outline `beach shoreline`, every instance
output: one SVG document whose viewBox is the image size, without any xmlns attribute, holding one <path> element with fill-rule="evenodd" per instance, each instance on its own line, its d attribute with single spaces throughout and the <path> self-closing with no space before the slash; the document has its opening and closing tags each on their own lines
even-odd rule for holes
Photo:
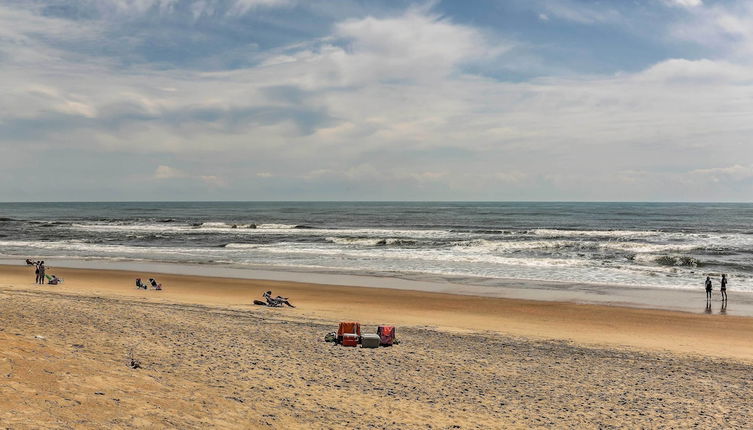
<svg viewBox="0 0 753 430">
<path fill-rule="evenodd" d="M 699 314 L 721 314 L 720 306 L 713 306 L 719 297 L 718 287 L 714 291 L 711 311 L 707 307 L 701 281 L 697 290 L 659 287 L 520 279 L 494 279 L 459 277 L 453 278 L 423 276 L 415 278 L 398 274 L 380 274 L 331 271 L 315 271 L 298 267 L 245 267 L 216 264 L 197 264 L 124 260 L 120 261 L 89 259 L 60 259 L 51 257 L 46 261 L 62 269 L 112 270 L 131 272 L 146 272 L 158 275 L 182 275 L 215 278 L 243 279 L 329 285 L 357 288 L 374 288 L 443 293 L 452 295 L 600 305 L 684 312 Z M 753 293 L 731 289 L 732 305 L 724 309 L 724 315 L 753 317 Z M 3 257 L 0 261 L 0 266 L 20 266 L 22 259 Z"/>
<path fill-rule="evenodd" d="M 609 345 L 651 350 L 728 357 L 745 360 L 753 358 L 753 318 L 720 313 L 721 302 L 713 301 L 711 313 L 644 308 L 622 305 L 613 301 L 608 304 L 578 303 L 571 301 L 538 300 L 451 293 L 440 291 L 349 286 L 296 281 L 181 275 L 144 271 L 63 268 L 53 265 L 49 271 L 66 280 L 59 286 L 37 286 L 32 283 L 33 271 L 30 267 L 0 265 L 0 288 L 12 290 L 39 289 L 55 293 L 107 297 L 126 297 L 139 300 L 230 307 L 237 309 L 253 309 L 252 300 L 260 298 L 265 290 L 288 297 L 298 306 L 293 315 L 327 321 L 358 320 L 373 324 L 385 323 L 466 332 L 495 332 L 541 339 L 558 339 L 593 345 Z M 165 291 L 143 291 L 134 288 L 135 277 L 145 278 L 156 276 L 165 286 Z"/>
</svg>

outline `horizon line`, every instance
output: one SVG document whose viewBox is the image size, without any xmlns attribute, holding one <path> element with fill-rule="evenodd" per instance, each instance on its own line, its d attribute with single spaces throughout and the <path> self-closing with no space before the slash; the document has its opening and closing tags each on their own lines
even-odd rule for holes
<svg viewBox="0 0 753 430">
<path fill-rule="evenodd" d="M 704 204 L 749 204 L 753 201 L 697 201 L 689 200 L 685 201 L 679 200 L 675 201 L 665 200 L 647 200 L 643 201 L 637 200 L 522 200 L 73 200 L 51 201 L 0 201 L 0 204 L 41 204 L 88 203 L 629 203 L 687 204 L 691 203 Z"/>
</svg>

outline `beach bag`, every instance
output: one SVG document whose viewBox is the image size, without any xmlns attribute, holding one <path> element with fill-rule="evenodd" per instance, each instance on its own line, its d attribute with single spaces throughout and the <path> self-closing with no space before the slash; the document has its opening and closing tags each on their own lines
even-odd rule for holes
<svg viewBox="0 0 753 430">
<path fill-rule="evenodd" d="M 367 333 L 362 335 L 361 340 L 361 344 L 362 348 L 378 348 L 380 345 L 380 335 L 376 334 Z"/>
<path fill-rule="evenodd" d="M 379 326 L 377 330 L 377 334 L 379 335 L 380 339 L 380 344 L 384 346 L 390 346 L 394 344 L 395 340 L 396 330 L 394 326 Z"/>
</svg>

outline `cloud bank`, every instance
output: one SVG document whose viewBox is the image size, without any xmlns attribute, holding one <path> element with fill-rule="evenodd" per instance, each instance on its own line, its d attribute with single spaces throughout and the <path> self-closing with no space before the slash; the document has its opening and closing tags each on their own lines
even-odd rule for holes
<svg viewBox="0 0 753 430">
<path fill-rule="evenodd" d="M 574 26 L 599 35 L 609 26 L 638 47 L 646 40 L 635 12 L 574 1 L 533 2 L 514 10 L 540 28 L 529 35 L 485 24 L 478 11 L 448 11 L 439 4 L 411 4 L 336 8 L 332 3 L 298 3 L 291 0 L 124 0 L 105 2 L 10 2 L 0 6 L 0 134 L 1 200 L 271 199 L 564 200 L 749 200 L 752 176 L 743 173 L 753 161 L 749 113 L 753 107 L 752 67 L 745 54 L 753 44 L 745 23 L 753 20 L 753 8 L 696 1 L 648 2 L 653 14 L 663 14 L 663 32 L 652 41 L 663 48 L 636 56 L 630 68 L 614 67 L 610 72 L 581 70 L 585 53 L 564 48 Z M 731 39 L 735 45 L 720 51 L 716 45 Z M 550 47 L 560 39 L 563 47 L 556 56 Z M 493 14 L 492 2 L 481 13 Z"/>
</svg>

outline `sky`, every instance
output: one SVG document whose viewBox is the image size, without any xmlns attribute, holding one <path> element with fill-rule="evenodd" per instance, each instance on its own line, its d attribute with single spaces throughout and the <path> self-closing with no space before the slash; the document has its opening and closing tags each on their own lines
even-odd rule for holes
<svg viewBox="0 0 753 430">
<path fill-rule="evenodd" d="M 0 201 L 286 200 L 643 201 L 752 201 L 753 190 L 753 2 L 714 0 L 461 0 L 444 1 L 314 0 L 5 0 L 0 5 Z"/>
</svg>

